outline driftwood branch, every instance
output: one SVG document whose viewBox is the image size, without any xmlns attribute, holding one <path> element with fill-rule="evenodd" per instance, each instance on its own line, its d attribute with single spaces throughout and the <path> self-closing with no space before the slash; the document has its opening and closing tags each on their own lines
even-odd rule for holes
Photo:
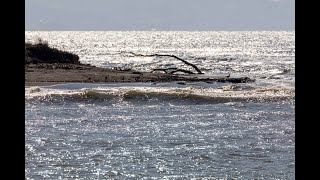
<svg viewBox="0 0 320 180">
<path fill-rule="evenodd" d="M 162 54 L 151 54 L 149 55 L 139 54 L 131 52 L 121 52 L 124 53 L 129 53 L 135 56 L 148 57 L 155 57 L 153 56 L 160 57 L 171 57 L 177 59 L 181 61 L 187 65 L 191 66 L 192 67 L 196 70 L 198 74 L 204 74 L 197 66 L 189 62 L 174 55 Z M 187 72 L 186 70 L 180 70 L 178 71 L 189 73 L 190 71 Z"/>
<path fill-rule="evenodd" d="M 166 73 L 173 74 L 177 72 L 181 72 L 189 74 L 196 74 L 190 71 L 181 69 L 173 68 L 166 68 L 164 69 L 153 69 L 152 72 L 157 71 L 162 71 Z"/>
</svg>

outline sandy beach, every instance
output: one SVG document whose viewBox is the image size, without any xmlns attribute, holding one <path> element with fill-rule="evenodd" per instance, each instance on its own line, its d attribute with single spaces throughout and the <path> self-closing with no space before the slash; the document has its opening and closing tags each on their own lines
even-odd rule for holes
<svg viewBox="0 0 320 180">
<path fill-rule="evenodd" d="M 101 68 L 89 65 L 79 64 L 62 64 L 56 63 L 52 64 L 46 63 L 42 63 L 38 64 L 25 64 L 25 86 L 41 86 L 65 83 L 125 83 L 148 82 L 152 82 L 156 83 L 165 82 L 189 82 L 202 81 L 210 83 L 215 82 L 225 82 L 242 83 L 254 81 L 251 79 L 246 77 L 242 77 L 232 78 L 224 76 L 216 76 L 208 77 L 197 75 L 171 74 L 156 72 L 157 73 L 147 72 L 142 72 L 131 70 L 117 70 Z"/>
<path fill-rule="evenodd" d="M 227 75 L 203 76 L 204 74 L 194 65 L 182 59 L 174 57 L 195 68 L 198 72 L 193 72 L 180 69 L 175 70 L 175 72 L 169 72 L 165 70 L 160 70 L 149 72 L 141 72 L 130 69 L 118 69 L 120 68 L 109 69 L 93 66 L 89 64 L 84 64 L 80 63 L 78 55 L 49 47 L 47 43 L 40 40 L 39 43 L 35 44 L 25 43 L 25 86 L 40 86 L 67 83 L 126 83 L 147 82 L 151 82 L 155 83 L 160 82 L 175 82 L 179 81 L 181 83 L 187 82 L 204 81 L 209 83 L 216 82 L 224 82 L 241 83 L 252 82 L 253 80 L 247 77 L 240 77 L 232 78 Z"/>
<path fill-rule="evenodd" d="M 36 85 L 45 85 L 63 83 L 102 83 L 125 82 L 143 82 L 166 81 L 164 80 L 171 77 L 165 74 L 142 73 L 135 71 L 129 70 L 125 71 L 108 69 L 101 68 L 88 65 L 84 65 L 80 64 L 79 65 L 73 64 L 51 64 L 44 63 L 40 64 L 30 64 L 25 66 L 25 86 Z"/>
</svg>

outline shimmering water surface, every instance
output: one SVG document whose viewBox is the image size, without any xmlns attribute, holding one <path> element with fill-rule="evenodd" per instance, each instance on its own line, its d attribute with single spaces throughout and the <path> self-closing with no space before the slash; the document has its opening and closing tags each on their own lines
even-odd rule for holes
<svg viewBox="0 0 320 180">
<path fill-rule="evenodd" d="M 144 54 L 173 54 L 195 64 L 207 75 L 219 73 L 228 73 L 232 76 L 247 76 L 257 80 L 252 83 L 239 84 L 223 83 L 207 83 L 203 82 L 182 84 L 170 83 L 157 84 L 147 83 L 121 84 L 67 84 L 25 88 L 25 123 L 26 135 L 25 155 L 26 179 L 186 179 L 294 179 L 295 159 L 294 147 L 295 143 L 295 88 L 295 51 L 294 32 L 156 32 L 26 32 L 26 41 L 35 42 L 38 37 L 48 41 L 51 46 L 79 54 L 81 62 L 107 68 L 122 67 L 148 71 L 153 68 L 167 67 L 190 68 L 173 59 L 156 57 L 134 57 L 129 52 Z"/>
</svg>

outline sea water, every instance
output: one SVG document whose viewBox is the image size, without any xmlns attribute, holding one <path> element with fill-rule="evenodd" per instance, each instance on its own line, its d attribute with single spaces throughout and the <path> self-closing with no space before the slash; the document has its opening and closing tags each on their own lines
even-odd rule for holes
<svg viewBox="0 0 320 180">
<path fill-rule="evenodd" d="M 89 31 L 27 31 L 25 36 L 26 42 L 36 42 L 39 38 L 48 42 L 50 46 L 75 53 L 79 56 L 82 63 L 108 68 L 120 67 L 143 71 L 151 71 L 156 68 L 174 68 L 194 70 L 180 61 L 169 57 L 145 56 L 135 56 L 131 53 L 147 55 L 158 54 L 174 55 L 194 64 L 207 75 L 228 74 L 232 77 L 246 76 L 256 80 L 251 83 L 209 83 L 205 82 L 187 83 L 138 83 L 106 84 L 86 84 L 76 83 L 47 86 L 25 86 L 25 169 L 26 179 L 233 179 L 295 179 L 295 31 L 277 31 L 204 32 L 118 31 Z"/>
</svg>

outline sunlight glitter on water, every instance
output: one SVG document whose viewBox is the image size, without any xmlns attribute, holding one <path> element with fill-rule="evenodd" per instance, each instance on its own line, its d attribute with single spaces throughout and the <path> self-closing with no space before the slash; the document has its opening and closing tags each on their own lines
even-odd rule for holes
<svg viewBox="0 0 320 180">
<path fill-rule="evenodd" d="M 172 64 L 181 67 L 171 59 L 130 57 L 119 52 L 124 51 L 142 53 L 153 53 L 174 54 L 195 63 L 209 75 L 217 73 L 229 73 L 233 76 L 248 76 L 257 79 L 254 83 L 237 84 L 225 83 L 188 83 L 184 85 L 175 83 L 153 84 L 146 83 L 126 84 L 65 84 L 43 87 L 25 87 L 25 125 L 26 139 L 25 154 L 26 179 L 99 179 L 232 179 L 294 179 L 295 175 L 295 95 L 294 32 L 156 32 L 26 32 L 26 40 L 31 41 L 39 37 L 49 41 L 52 46 L 78 53 L 82 62 L 104 67 L 110 67 L 128 65 L 133 68 L 142 69 Z"/>
</svg>

